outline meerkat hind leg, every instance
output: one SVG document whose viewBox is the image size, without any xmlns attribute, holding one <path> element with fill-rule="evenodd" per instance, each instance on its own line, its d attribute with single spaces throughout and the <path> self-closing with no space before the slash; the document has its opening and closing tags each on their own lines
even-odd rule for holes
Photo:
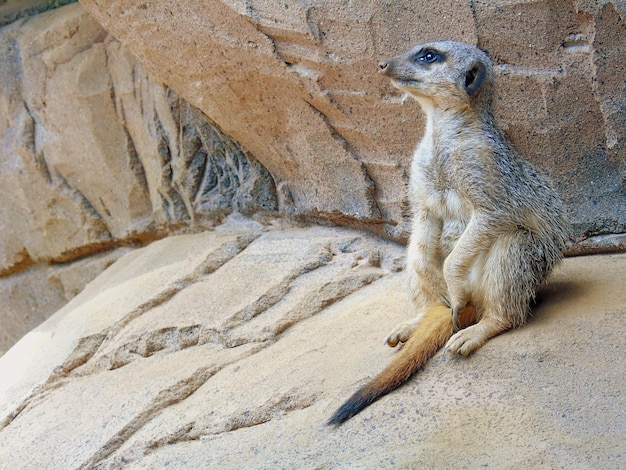
<svg viewBox="0 0 626 470">
<path fill-rule="evenodd" d="M 478 323 L 461 330 L 456 333 L 450 338 L 445 347 L 449 352 L 467 356 L 475 351 L 491 338 L 508 329 L 512 326 L 501 320 L 497 320 L 487 315 L 482 317 Z"/>
<path fill-rule="evenodd" d="M 419 323 L 423 317 L 423 315 L 419 315 L 409 320 L 399 324 L 394 328 L 392 330 L 384 340 L 386 344 L 393 348 L 399 343 L 405 343 L 410 337 L 413 332 L 417 327 Z"/>
</svg>

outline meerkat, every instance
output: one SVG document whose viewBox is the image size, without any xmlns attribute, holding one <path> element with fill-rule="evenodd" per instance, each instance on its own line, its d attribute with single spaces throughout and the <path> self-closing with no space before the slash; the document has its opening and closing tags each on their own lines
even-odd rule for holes
<svg viewBox="0 0 626 470">
<path fill-rule="evenodd" d="M 537 289 L 560 260 L 570 230 L 561 199 L 538 169 L 520 155 L 496 124 L 492 111 L 494 84 L 493 66 L 486 52 L 466 44 L 448 41 L 418 45 L 403 54 L 380 63 L 379 72 L 390 79 L 393 85 L 417 100 L 426 118 L 425 131 L 412 159 L 409 187 L 409 200 L 413 217 L 407 252 L 408 291 L 416 312 L 415 318 L 399 325 L 384 339 L 389 346 L 406 343 L 386 369 L 347 400 L 329 420 L 329 424 L 340 424 L 403 383 L 444 346 L 453 354 L 469 355 L 495 335 L 526 322 Z"/>
</svg>

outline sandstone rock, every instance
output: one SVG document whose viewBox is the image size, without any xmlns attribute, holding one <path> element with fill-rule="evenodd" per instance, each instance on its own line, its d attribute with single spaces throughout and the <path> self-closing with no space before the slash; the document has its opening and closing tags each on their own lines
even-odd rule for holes
<svg viewBox="0 0 626 470">
<path fill-rule="evenodd" d="M 421 133 L 421 115 L 415 102 L 406 101 L 374 72 L 378 61 L 417 42 L 445 38 L 476 43 L 489 50 L 496 63 L 499 82 L 496 116 L 523 152 L 551 173 L 569 205 L 579 242 L 575 252 L 624 249 L 626 227 L 624 89 L 626 70 L 624 8 L 621 2 L 564 1 L 344 3 L 198 2 L 83 2 L 94 18 L 76 4 L 27 19 L 32 14 L 66 2 L 33 1 L 0 5 L 0 216 L 0 355 L 20 336 L 78 293 L 87 282 L 124 253 L 123 259 L 0 358 L 0 463 L 14 467 L 237 467 L 387 465 L 439 467 L 476 465 L 617 468 L 626 453 L 622 363 L 623 342 L 613 325 L 623 313 L 623 256 L 566 260 L 529 326 L 496 339 L 467 361 L 439 355 L 417 379 L 335 431 L 321 424 L 343 399 L 388 363 L 393 353 L 379 343 L 390 328 L 408 315 L 398 272 L 404 260 L 401 247 L 361 232 L 325 228 L 270 230 L 235 213 L 217 231 L 162 240 L 145 249 L 99 252 L 159 238 L 182 226 L 193 230 L 216 224 L 224 212 L 273 209 L 366 229 L 400 241 L 407 235 L 405 189 L 411 152 Z"/>
<path fill-rule="evenodd" d="M 409 315 L 403 290 L 402 247 L 360 231 L 313 227 L 232 231 L 244 224 L 231 217 L 228 230 L 167 238 L 126 254 L 55 315 L 27 335 L 0 360 L 0 462 L 10 468 L 219 468 L 388 467 L 435 468 L 488 466 L 498 468 L 620 468 L 626 448 L 623 386 L 625 344 L 617 324 L 626 312 L 623 283 L 626 255 L 612 255 L 567 259 L 547 284 L 529 325 L 493 339 L 470 358 L 455 358 L 442 351 L 411 381 L 338 428 L 327 428 L 324 421 L 349 394 L 388 364 L 395 352 L 381 343 L 388 330 Z"/>
<path fill-rule="evenodd" d="M 149 77 L 143 68 L 85 12 L 78 3 L 6 26 L 0 30 L 0 49 L 4 59 L 0 68 L 0 136 L 0 179 L 2 186 L 12 190 L 3 192 L 0 207 L 0 271 L 11 272 L 30 261 L 68 261 L 105 246 L 116 246 L 122 240 L 162 236 L 170 226 L 193 223 L 218 211 L 237 210 L 245 212 L 276 207 L 274 182 L 265 169 L 176 93 Z"/>
<path fill-rule="evenodd" d="M 124 245 L 137 245 L 165 236 L 172 228 L 212 226 L 228 211 L 250 212 L 275 209 L 277 202 L 273 177 L 252 157 L 195 108 L 149 75 L 81 6 L 77 4 L 14 22 L 0 29 L 0 160 L 0 294 L 0 354 L 18 338 L 69 300 L 69 291 L 50 281 L 60 269 L 46 267 L 51 263 L 64 263 L 63 271 L 68 276 L 82 276 L 85 270 L 80 261 L 73 267 L 67 263 Z M 0 7 L 0 19 L 19 17 L 65 2 L 24 2 L 9 2 Z M 78 283 L 84 285 L 98 273 L 92 272 Z M 99 264 L 86 261 L 92 268 Z"/>
<path fill-rule="evenodd" d="M 491 52 L 499 75 L 498 119 L 524 153 L 551 173 L 568 203 L 579 243 L 571 253 L 624 249 L 623 234 L 626 230 L 624 90 L 625 58 L 624 9 L 622 3 L 577 1 L 439 3 L 401 2 L 362 5 L 327 2 L 308 4 L 212 1 L 200 4 L 84 1 L 85 6 L 139 58 L 150 73 L 77 4 L 29 18 L 33 14 L 68 2 L 4 2 L 0 11 L 0 54 L 0 181 L 4 190 L 0 198 L 0 275 L 7 276 L 38 264 L 67 262 L 119 245 L 143 243 L 169 234 L 172 227 L 212 227 L 223 212 L 274 209 L 368 229 L 402 241 L 407 235 L 406 184 L 411 151 L 421 132 L 421 112 L 411 100 L 400 106 L 401 96 L 373 72 L 378 60 L 420 41 L 445 38 L 477 43 Z M 227 134 L 236 138 L 268 167 L 269 172 Z M 42 293 L 39 305 L 56 296 L 53 291 Z M 153 76 L 163 80 L 177 90 L 165 87 Z M 226 133 L 202 114 L 206 112 Z"/>
<path fill-rule="evenodd" d="M 281 183 L 282 208 L 302 213 L 324 217 L 338 223 L 364 226 L 398 239 L 407 235 L 402 208 L 411 153 L 422 132 L 422 118 L 417 105 L 410 100 L 400 107 L 400 96 L 376 71 L 377 62 L 414 44 L 435 39 L 463 40 L 488 49 L 497 66 L 499 85 L 496 116 L 521 150 L 553 176 L 571 211 L 577 239 L 600 234 L 626 232 L 625 123 L 626 98 L 623 79 L 626 74 L 626 12 L 622 2 L 590 2 L 585 0 L 469 2 L 434 2 L 419 1 L 339 3 L 327 0 L 313 3 L 250 1 L 163 2 L 83 0 L 82 4 L 156 76 L 186 97 L 253 153 Z"/>
<path fill-rule="evenodd" d="M 0 4 L 0 27 L 13 22 L 19 19 L 31 16 L 62 6 L 66 4 L 75 2 L 77 0 L 3 0 L 2 4 Z"/>
<path fill-rule="evenodd" d="M 0 311 L 0 356 L 4 353 L 24 335 L 59 309 L 75 296 L 83 290 L 85 286 L 126 252 L 130 248 L 121 248 L 109 252 L 91 256 L 69 264 L 53 265 L 41 264 L 32 266 L 11 276 L 0 278 L 0 297 L 2 304 Z"/>
<path fill-rule="evenodd" d="M 66 375 L 69 371 L 85 362 L 97 349 L 108 333 L 106 328 L 119 327 L 147 309 L 171 297 L 201 273 L 216 269 L 244 247 L 254 238 L 255 234 L 209 234 L 194 236 L 182 236 L 179 240 L 184 245 L 174 251 L 172 244 L 177 242 L 165 239 L 152 245 L 159 253 L 154 259 L 140 251 L 129 253 L 109 269 L 68 304 L 38 333 L 30 336 L 23 344 L 40 344 L 44 350 L 49 349 L 44 345 L 50 341 L 60 347 L 56 352 L 51 349 L 44 359 L 31 353 L 24 355 L 20 348 L 14 348 L 2 357 L 10 363 L 19 358 L 19 363 L 31 370 L 32 382 L 24 382 L 18 390 L 10 386 L 10 380 L 3 382 L 3 387 L 10 387 L 10 394 L 4 396 L 1 407 L 12 414 L 16 404 L 23 399 L 22 393 L 30 394 L 41 379 L 54 381 L 54 377 Z M 87 303 L 98 313 L 91 319 L 80 314 L 74 307 Z M 54 325 L 69 315 L 66 321 L 72 324 L 59 335 L 54 332 Z M 128 269 L 119 271 L 125 263 L 130 263 Z M 134 278 L 132 285 L 126 282 Z"/>
</svg>

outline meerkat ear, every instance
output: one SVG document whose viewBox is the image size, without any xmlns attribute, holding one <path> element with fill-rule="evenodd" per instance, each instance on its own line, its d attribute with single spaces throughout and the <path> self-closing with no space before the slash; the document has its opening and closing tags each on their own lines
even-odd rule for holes
<svg viewBox="0 0 626 470">
<path fill-rule="evenodd" d="M 465 78 L 465 90 L 469 96 L 473 96 L 477 93 L 480 88 L 486 77 L 486 68 L 484 64 L 480 62 L 474 62 L 471 67 L 466 73 Z"/>
</svg>

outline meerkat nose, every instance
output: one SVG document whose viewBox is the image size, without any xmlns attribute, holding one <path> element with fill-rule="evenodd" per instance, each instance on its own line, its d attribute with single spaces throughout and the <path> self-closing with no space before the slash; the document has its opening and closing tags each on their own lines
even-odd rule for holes
<svg viewBox="0 0 626 470">
<path fill-rule="evenodd" d="M 379 63 L 379 73 L 383 74 L 387 74 L 388 72 L 389 62 L 387 61 L 383 61 Z"/>
</svg>

